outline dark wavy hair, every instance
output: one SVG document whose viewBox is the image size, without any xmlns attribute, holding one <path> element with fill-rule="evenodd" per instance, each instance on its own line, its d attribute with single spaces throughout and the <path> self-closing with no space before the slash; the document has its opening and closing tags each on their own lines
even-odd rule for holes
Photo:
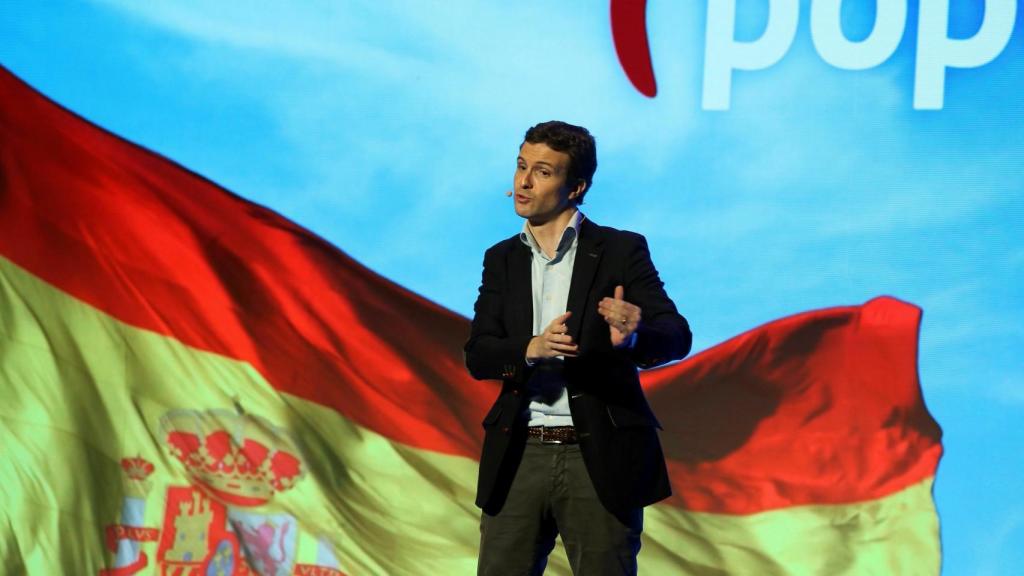
<svg viewBox="0 0 1024 576">
<path fill-rule="evenodd" d="M 584 181 L 586 185 L 582 194 L 575 199 L 575 204 L 582 204 L 586 193 L 590 190 L 592 179 L 597 167 L 596 148 L 595 139 L 586 128 L 559 121 L 549 121 L 535 125 L 527 130 L 524 139 L 524 143 L 538 144 L 542 143 L 554 150 L 565 153 L 570 157 L 567 180 L 571 185 L 580 180 Z"/>
</svg>

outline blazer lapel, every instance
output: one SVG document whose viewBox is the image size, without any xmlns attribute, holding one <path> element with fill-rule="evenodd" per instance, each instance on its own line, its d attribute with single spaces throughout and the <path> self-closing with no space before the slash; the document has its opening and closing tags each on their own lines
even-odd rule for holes
<svg viewBox="0 0 1024 576">
<path fill-rule="evenodd" d="M 589 313 L 597 313 L 585 309 L 594 278 L 603 253 L 603 238 L 600 233 L 599 227 L 588 219 L 584 219 L 580 226 L 577 250 L 570 285 L 567 305 L 567 309 L 573 313 L 567 321 L 568 330 L 574 341 L 579 343 L 581 323 L 584 316 Z"/>
<path fill-rule="evenodd" d="M 533 335 L 532 262 L 532 254 L 529 248 L 520 242 L 517 236 L 516 245 L 509 256 L 509 299 L 514 308 L 514 325 L 510 327 L 510 335 Z"/>
</svg>

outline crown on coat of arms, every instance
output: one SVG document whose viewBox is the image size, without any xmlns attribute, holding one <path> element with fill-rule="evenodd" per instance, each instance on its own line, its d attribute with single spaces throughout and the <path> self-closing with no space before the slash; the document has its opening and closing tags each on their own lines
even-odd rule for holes
<svg viewBox="0 0 1024 576">
<path fill-rule="evenodd" d="M 196 411 L 192 410 L 177 410 L 166 414 L 160 419 L 165 439 L 173 456 L 183 464 L 192 478 L 214 495 L 225 502 L 241 506 L 259 506 L 269 501 L 276 492 L 283 492 L 293 487 L 304 476 L 304 466 L 298 455 L 298 451 L 286 432 L 257 416 L 221 410 Z"/>
<path fill-rule="evenodd" d="M 154 465 L 140 456 L 128 458 L 121 458 L 120 465 L 126 482 L 123 484 L 126 496 L 137 498 L 144 498 L 148 493 L 152 487 L 152 483 L 146 479 L 154 472 Z"/>
<path fill-rule="evenodd" d="M 153 464 L 139 456 L 131 458 L 122 458 L 120 464 L 125 474 L 130 480 L 139 481 L 143 481 L 154 472 L 154 468 Z"/>
</svg>

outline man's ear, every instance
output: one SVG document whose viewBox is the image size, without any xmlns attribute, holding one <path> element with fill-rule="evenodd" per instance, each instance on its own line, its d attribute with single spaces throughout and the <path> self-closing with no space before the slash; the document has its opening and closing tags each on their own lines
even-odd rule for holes
<svg viewBox="0 0 1024 576">
<path fill-rule="evenodd" d="M 575 201 L 582 197 L 587 188 L 587 184 L 584 180 L 580 179 L 575 187 L 571 189 L 568 195 L 568 199 Z"/>
</svg>

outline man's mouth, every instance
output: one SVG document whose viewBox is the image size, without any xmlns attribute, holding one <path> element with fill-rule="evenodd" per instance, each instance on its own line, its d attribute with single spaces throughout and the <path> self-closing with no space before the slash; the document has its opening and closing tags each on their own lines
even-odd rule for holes
<svg viewBox="0 0 1024 576">
<path fill-rule="evenodd" d="M 524 203 L 528 202 L 532 199 L 520 193 L 516 193 L 515 195 L 515 199 L 517 203 Z"/>
</svg>

